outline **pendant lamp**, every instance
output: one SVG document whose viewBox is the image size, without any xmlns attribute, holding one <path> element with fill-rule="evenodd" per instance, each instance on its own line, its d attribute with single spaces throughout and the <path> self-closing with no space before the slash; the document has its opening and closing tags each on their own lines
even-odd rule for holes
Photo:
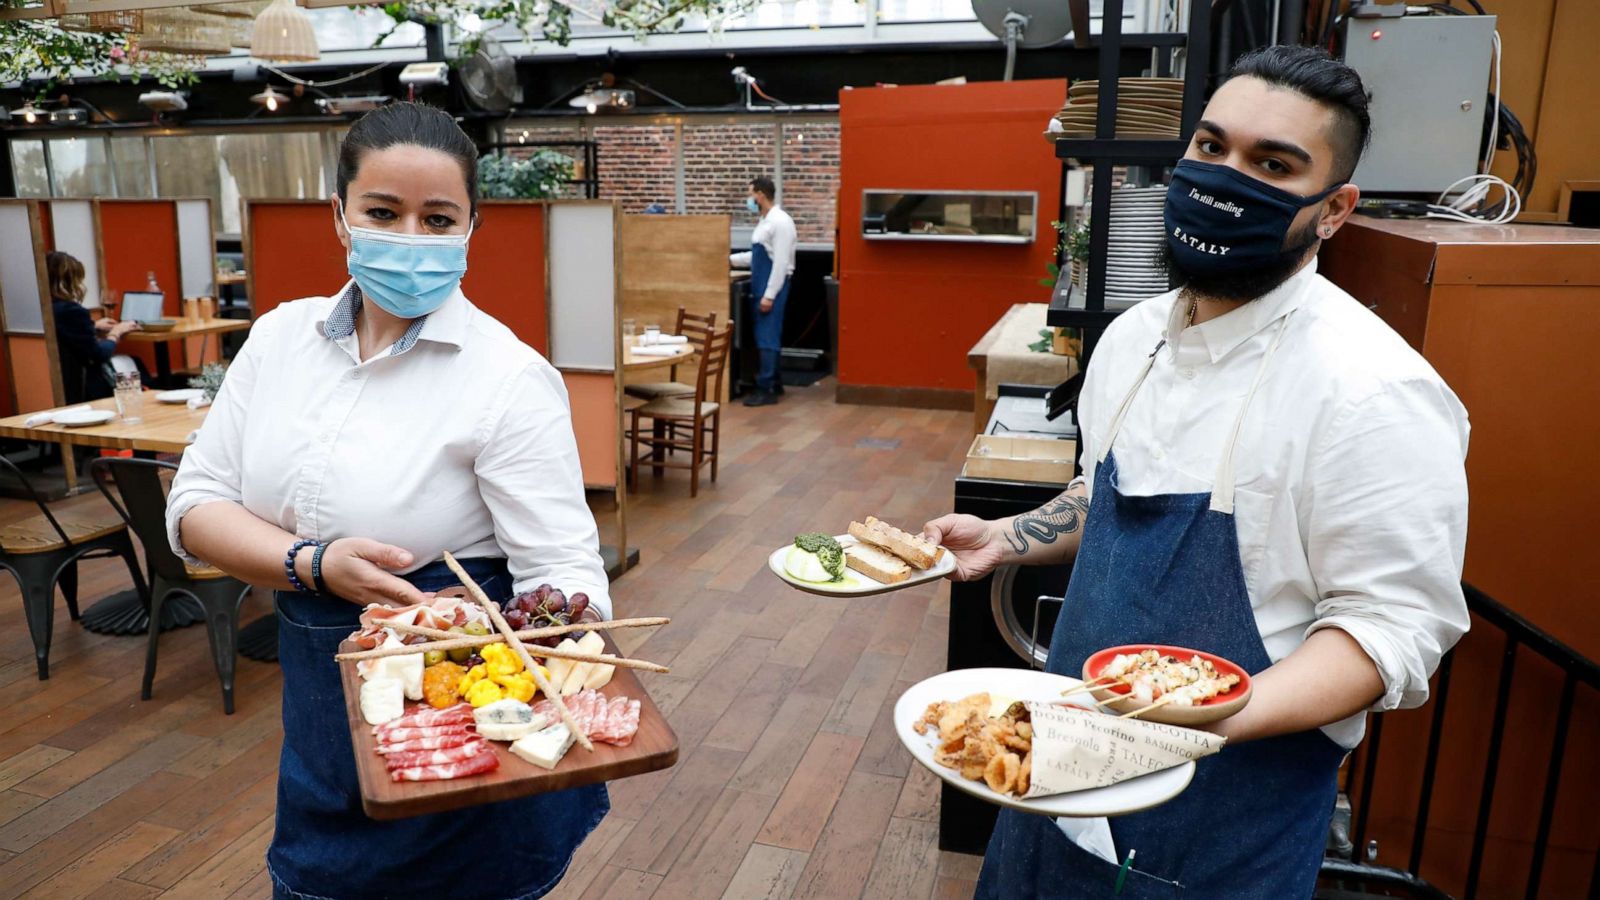
<svg viewBox="0 0 1600 900">
<path fill-rule="evenodd" d="M 301 62 L 318 60 L 319 55 L 313 27 L 308 16 L 290 0 L 275 0 L 255 18 L 250 43 L 250 56 L 271 62 Z"/>
</svg>

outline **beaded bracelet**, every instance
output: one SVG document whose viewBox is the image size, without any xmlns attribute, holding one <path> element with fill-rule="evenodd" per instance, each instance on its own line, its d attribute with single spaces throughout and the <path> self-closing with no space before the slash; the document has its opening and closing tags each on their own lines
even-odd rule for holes
<svg viewBox="0 0 1600 900">
<path fill-rule="evenodd" d="M 285 557 L 284 566 L 288 581 L 295 590 L 305 593 L 313 592 L 298 577 L 295 571 L 295 558 L 299 551 L 308 546 L 320 548 L 322 545 L 320 541 L 308 539 L 302 539 L 296 541 Z"/>
<path fill-rule="evenodd" d="M 332 543 L 318 544 L 314 551 L 311 564 L 311 571 L 315 592 L 322 595 L 329 595 L 322 571 L 322 563 L 324 552 Z"/>
</svg>

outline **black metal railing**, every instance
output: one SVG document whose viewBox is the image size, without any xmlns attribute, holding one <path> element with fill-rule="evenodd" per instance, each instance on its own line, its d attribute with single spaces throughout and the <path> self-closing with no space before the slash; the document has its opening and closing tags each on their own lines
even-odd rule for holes
<svg viewBox="0 0 1600 900">
<path fill-rule="evenodd" d="M 1600 664 L 1590 660 L 1473 586 L 1463 583 L 1469 610 L 1482 621 L 1505 633 L 1486 762 L 1477 806 L 1470 857 L 1463 889 L 1464 900 L 1473 900 L 1478 892 L 1519 648 L 1526 648 L 1558 667 L 1563 679 L 1525 892 L 1528 899 L 1538 898 L 1563 769 L 1564 753 L 1579 685 L 1600 692 Z M 1366 853 L 1368 830 L 1384 716 L 1372 716 L 1364 748 L 1351 758 L 1360 774 L 1359 799 L 1355 805 L 1351 844 L 1358 860 L 1327 859 L 1322 870 L 1325 878 L 1407 888 L 1416 897 L 1449 897 L 1419 876 L 1425 848 L 1455 651 L 1444 656 L 1439 668 L 1424 767 L 1406 870 L 1359 861 Z M 1600 897 L 1600 852 L 1598 848 L 1588 893 L 1589 898 Z"/>
</svg>

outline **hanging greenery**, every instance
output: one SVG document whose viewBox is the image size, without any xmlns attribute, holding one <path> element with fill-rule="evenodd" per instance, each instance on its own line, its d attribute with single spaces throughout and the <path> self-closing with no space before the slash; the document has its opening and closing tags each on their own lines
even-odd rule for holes
<svg viewBox="0 0 1600 900">
<path fill-rule="evenodd" d="M 506 156 L 492 155 L 481 158 L 478 164 L 479 193 L 486 198 L 509 199 L 547 199 L 559 197 L 564 187 L 574 176 L 574 161 L 568 157 L 550 149 L 539 149 L 528 157 L 519 159 Z"/>
<path fill-rule="evenodd" d="M 641 37 L 679 31 L 693 16 L 705 19 L 711 32 L 720 31 L 727 20 L 753 10 L 760 0 L 597 0 L 398 0 L 382 7 L 395 24 L 375 41 L 375 46 L 381 44 L 401 23 L 452 24 L 463 37 L 459 48 L 463 57 L 474 54 L 485 32 L 500 24 L 513 25 L 527 38 L 540 38 L 565 47 L 570 41 L 573 15 Z"/>
<path fill-rule="evenodd" d="M 77 77 L 153 78 L 163 85 L 175 89 L 198 81 L 197 70 L 204 65 L 204 58 L 150 52 L 139 49 L 137 35 L 61 29 L 55 20 L 45 19 L 0 19 L 0 83 L 40 79 L 35 99 L 43 99 L 54 86 Z"/>
</svg>

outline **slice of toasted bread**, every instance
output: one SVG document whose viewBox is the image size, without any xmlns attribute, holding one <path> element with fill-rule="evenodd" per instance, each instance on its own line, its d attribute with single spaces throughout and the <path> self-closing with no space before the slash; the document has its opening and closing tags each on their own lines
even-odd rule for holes
<svg viewBox="0 0 1600 900">
<path fill-rule="evenodd" d="M 846 545 L 844 549 L 846 566 L 884 584 L 892 584 L 907 580 L 911 574 L 911 567 L 899 558 L 877 547 L 864 543 Z"/>
<path fill-rule="evenodd" d="M 944 550 L 920 534 L 913 535 L 872 516 L 868 516 L 865 523 L 851 522 L 848 533 L 859 540 L 887 550 L 920 570 L 925 570 L 936 564 L 942 557 Z"/>
</svg>

